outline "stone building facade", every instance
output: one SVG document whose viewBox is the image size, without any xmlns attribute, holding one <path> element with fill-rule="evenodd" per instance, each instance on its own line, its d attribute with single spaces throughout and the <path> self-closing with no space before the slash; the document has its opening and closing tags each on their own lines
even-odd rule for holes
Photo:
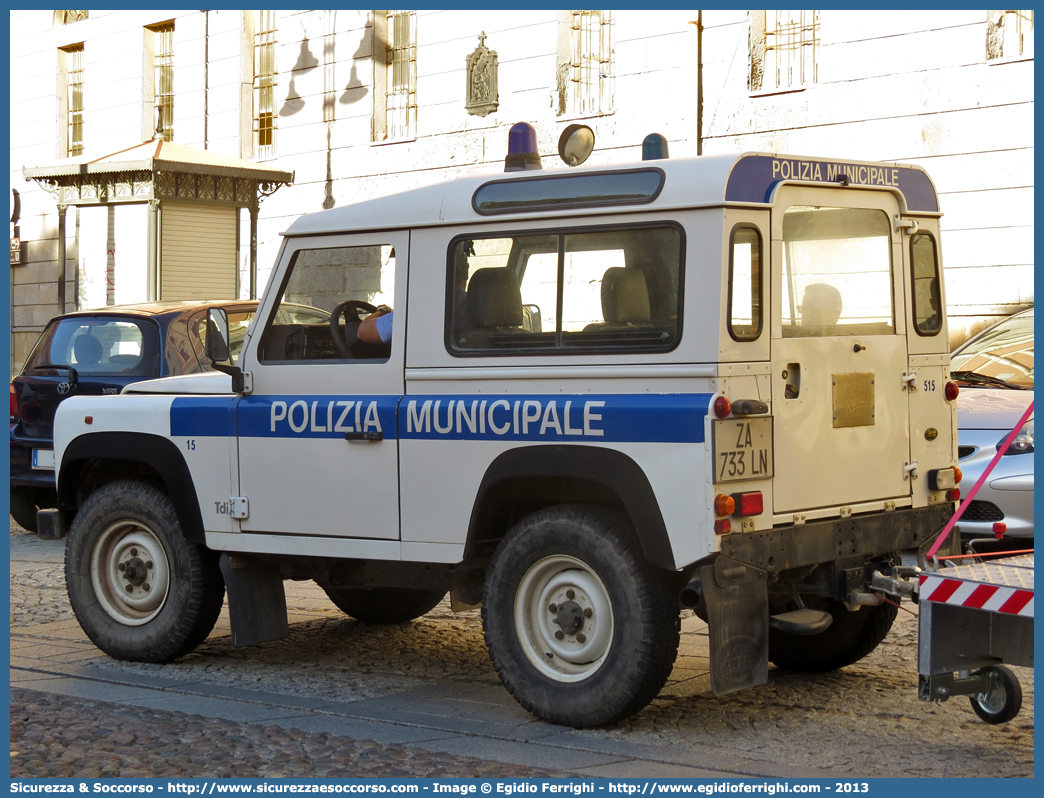
<svg viewBox="0 0 1044 798">
<path fill-rule="evenodd" d="M 565 126 L 581 120 L 597 134 L 593 165 L 640 159 L 642 138 L 653 131 L 666 136 L 673 157 L 751 150 L 922 164 L 933 176 L 943 203 L 944 259 L 952 337 L 962 337 L 973 327 L 1033 302 L 1033 11 L 425 11 L 11 11 L 11 185 L 18 193 L 18 219 L 12 230 L 11 301 L 12 369 L 18 368 L 46 320 L 58 312 L 56 199 L 22 175 L 24 169 L 117 152 L 151 138 L 158 126 L 174 142 L 293 171 L 296 180 L 260 204 L 257 289 L 262 289 L 285 227 L 298 215 L 457 176 L 502 170 L 510 125 L 523 120 L 535 126 L 545 168 L 566 168 L 557 157 L 558 138 Z M 142 235 L 140 212 L 111 220 L 105 208 L 72 210 L 66 225 L 66 311 L 92 301 L 127 302 L 142 300 L 137 261 Z M 245 297 L 250 285 L 244 224 L 240 226 L 238 292 Z M 116 279 L 114 290 L 98 291 L 98 280 Z"/>
</svg>

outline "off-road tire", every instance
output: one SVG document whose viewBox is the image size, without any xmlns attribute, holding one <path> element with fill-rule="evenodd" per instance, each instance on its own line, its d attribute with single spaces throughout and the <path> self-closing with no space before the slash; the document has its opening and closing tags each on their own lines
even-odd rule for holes
<svg viewBox="0 0 1044 798">
<path fill-rule="evenodd" d="M 38 508 L 34 500 L 32 488 L 26 487 L 11 487 L 10 492 L 10 514 L 17 524 L 28 531 L 35 533 L 38 531 L 36 515 Z"/>
<path fill-rule="evenodd" d="M 884 639 L 894 623 L 899 608 L 886 602 L 875 606 L 864 606 L 855 612 L 848 611 L 843 602 L 831 600 L 822 608 L 834 616 L 831 625 L 821 633 L 808 636 L 792 634 L 769 628 L 769 660 L 778 667 L 799 672 L 819 673 L 835 670 L 857 662 L 871 653 Z"/>
<path fill-rule="evenodd" d="M 364 622 L 378 624 L 396 624 L 416 619 L 426 614 L 439 604 L 446 595 L 446 590 L 436 590 L 382 587 L 370 589 L 361 589 L 323 586 L 323 588 L 330 600 L 345 614 Z"/>
<path fill-rule="evenodd" d="M 66 584 L 71 606 L 83 630 L 97 647 L 115 659 L 156 663 L 169 662 L 194 650 L 211 632 L 221 610 L 225 590 L 216 553 L 184 538 L 173 503 L 161 488 L 147 481 L 121 480 L 107 484 L 91 495 L 82 505 L 69 532 L 65 553 Z M 131 565 L 137 570 L 151 563 L 141 584 L 133 585 L 127 575 Z M 122 593 L 130 584 L 132 596 Z"/>
<path fill-rule="evenodd" d="M 581 728 L 610 724 L 640 711 L 661 691 L 672 669 L 679 645 L 678 603 L 670 588 L 675 583 L 644 559 L 624 517 L 596 506 L 576 504 L 552 506 L 521 519 L 498 545 L 486 573 L 482 611 L 483 629 L 492 664 L 509 693 L 527 710 L 547 722 Z M 569 626 L 569 634 L 558 640 L 554 634 Z M 562 619 L 568 605 L 572 620 Z"/>
<path fill-rule="evenodd" d="M 1021 711 L 1023 696 L 1021 686 L 1015 674 L 1004 665 L 992 665 L 975 672 L 976 675 L 987 671 L 993 678 L 993 689 L 981 698 L 977 696 L 970 696 L 969 699 L 973 710 L 984 722 L 994 725 L 1009 722 Z"/>
</svg>

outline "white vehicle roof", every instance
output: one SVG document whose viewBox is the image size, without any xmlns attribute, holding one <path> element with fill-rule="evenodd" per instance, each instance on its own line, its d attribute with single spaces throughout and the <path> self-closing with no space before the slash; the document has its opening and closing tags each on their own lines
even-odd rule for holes
<svg viewBox="0 0 1044 798">
<path fill-rule="evenodd" d="M 897 190 L 906 204 L 904 211 L 940 215 L 934 184 L 921 167 L 902 164 L 762 153 L 745 153 L 669 160 L 652 160 L 621 164 L 472 175 L 303 216 L 291 224 L 285 236 L 312 235 L 351 231 L 409 228 L 466 223 L 492 219 L 558 217 L 625 210 L 656 210 L 721 205 L 770 205 L 775 186 L 785 181 L 805 184 L 862 186 Z M 662 188 L 651 202 L 602 204 L 595 201 L 582 206 L 565 208 L 548 206 L 531 210 L 479 214 L 472 205 L 476 190 L 490 183 L 577 177 L 602 173 L 618 173 L 645 169 L 661 170 L 665 177 Z"/>
</svg>

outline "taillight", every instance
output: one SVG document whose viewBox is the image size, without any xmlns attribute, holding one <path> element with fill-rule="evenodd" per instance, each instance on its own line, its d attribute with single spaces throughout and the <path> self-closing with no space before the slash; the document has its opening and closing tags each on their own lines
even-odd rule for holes
<svg viewBox="0 0 1044 798">
<path fill-rule="evenodd" d="M 725 418 L 729 416 L 731 412 L 731 402 L 726 396 L 719 396 L 714 403 L 714 410 L 716 415 L 720 418 Z"/>
<path fill-rule="evenodd" d="M 731 496 L 720 494 L 714 499 L 714 510 L 716 515 L 721 516 L 727 516 L 733 514 L 736 509 L 736 504 L 735 499 Z"/>
<path fill-rule="evenodd" d="M 735 500 L 736 512 L 741 516 L 753 516 L 763 514 L 763 495 L 761 491 L 751 492 L 733 494 L 732 498 Z"/>
<path fill-rule="evenodd" d="M 17 392 L 13 383 L 10 383 L 10 413 L 13 422 L 19 415 L 17 396 Z"/>
<path fill-rule="evenodd" d="M 954 474 L 955 484 L 959 485 L 962 481 L 963 477 L 963 473 L 958 467 L 954 466 L 953 468 Z"/>
<path fill-rule="evenodd" d="M 731 531 L 731 523 L 729 519 L 719 519 L 714 522 L 714 532 L 719 535 L 726 534 Z"/>
<path fill-rule="evenodd" d="M 948 502 L 960 502 L 960 488 L 955 488 L 950 490 L 946 491 L 945 497 Z"/>
<path fill-rule="evenodd" d="M 953 401 L 958 397 L 959 391 L 959 387 L 956 382 L 950 381 L 946 383 L 944 391 L 947 400 Z"/>
</svg>

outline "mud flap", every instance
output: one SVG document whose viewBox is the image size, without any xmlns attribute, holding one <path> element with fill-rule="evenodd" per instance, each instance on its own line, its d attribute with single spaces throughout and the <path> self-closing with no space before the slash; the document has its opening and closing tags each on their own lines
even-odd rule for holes
<svg viewBox="0 0 1044 798">
<path fill-rule="evenodd" d="M 264 561 L 226 552 L 221 554 L 219 562 L 227 591 L 233 645 L 237 647 L 256 644 L 285 638 L 289 633 L 285 595 L 282 578 L 278 566 Z"/>
<path fill-rule="evenodd" d="M 702 592 L 707 609 L 710 640 L 710 663 L 711 687 L 715 697 L 767 683 L 769 610 L 767 595 L 767 573 L 727 557 L 719 557 L 713 565 L 703 566 L 700 570 Z"/>
</svg>

